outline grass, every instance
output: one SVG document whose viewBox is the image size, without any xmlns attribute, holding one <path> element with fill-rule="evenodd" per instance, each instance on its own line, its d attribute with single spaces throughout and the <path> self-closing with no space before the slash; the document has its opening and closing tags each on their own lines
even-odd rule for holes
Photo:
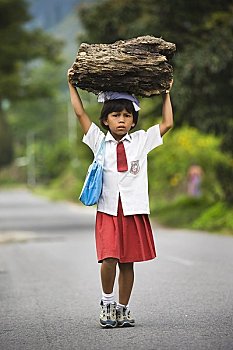
<svg viewBox="0 0 233 350">
<path fill-rule="evenodd" d="M 222 202 L 214 203 L 205 198 L 191 198 L 183 196 L 171 202 L 168 202 L 156 207 L 152 214 L 154 215 L 159 223 L 166 226 L 180 228 L 185 228 L 202 230 L 227 234 L 233 234 L 233 208 Z"/>
<path fill-rule="evenodd" d="M 78 201 L 79 194 L 81 190 L 82 183 L 79 182 L 74 175 L 71 170 L 67 170 L 63 175 L 58 178 L 54 180 L 48 185 L 39 185 L 34 188 L 34 192 L 40 195 L 44 195 L 52 200 L 66 200 L 75 202 Z"/>
</svg>

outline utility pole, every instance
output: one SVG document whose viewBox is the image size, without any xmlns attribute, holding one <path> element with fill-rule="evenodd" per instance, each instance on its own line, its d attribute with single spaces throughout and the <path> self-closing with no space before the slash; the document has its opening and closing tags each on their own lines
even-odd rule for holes
<svg viewBox="0 0 233 350">
<path fill-rule="evenodd" d="M 35 158 L 35 152 L 34 148 L 35 144 L 35 133 L 31 131 L 27 133 L 27 151 L 26 149 L 27 157 L 27 161 L 28 159 L 27 166 L 27 184 L 32 187 L 34 187 L 36 184 L 36 177 Z"/>
</svg>

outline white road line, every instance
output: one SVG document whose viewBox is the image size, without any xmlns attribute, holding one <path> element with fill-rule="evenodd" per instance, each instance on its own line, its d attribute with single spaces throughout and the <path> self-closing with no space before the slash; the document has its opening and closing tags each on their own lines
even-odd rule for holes
<svg viewBox="0 0 233 350">
<path fill-rule="evenodd" d="M 163 257 L 167 260 L 174 262 L 179 263 L 186 266 L 193 266 L 194 264 L 194 262 L 186 259 L 180 258 L 174 256 L 170 256 L 166 255 Z"/>
</svg>

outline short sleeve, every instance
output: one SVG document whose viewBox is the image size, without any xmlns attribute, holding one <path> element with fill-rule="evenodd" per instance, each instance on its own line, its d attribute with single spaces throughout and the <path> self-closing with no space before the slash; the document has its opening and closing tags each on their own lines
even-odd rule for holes
<svg viewBox="0 0 233 350">
<path fill-rule="evenodd" d="M 163 139 L 161 136 L 159 124 L 158 124 L 151 127 L 146 131 L 145 135 L 146 137 L 144 146 L 145 151 L 148 153 L 155 148 L 163 144 Z"/>
<path fill-rule="evenodd" d="M 104 134 L 96 124 L 92 122 L 92 123 L 87 133 L 84 135 L 82 140 L 83 142 L 84 143 L 90 147 L 94 154 L 96 154 L 97 150 L 98 150 L 101 143 L 105 135 Z"/>
</svg>

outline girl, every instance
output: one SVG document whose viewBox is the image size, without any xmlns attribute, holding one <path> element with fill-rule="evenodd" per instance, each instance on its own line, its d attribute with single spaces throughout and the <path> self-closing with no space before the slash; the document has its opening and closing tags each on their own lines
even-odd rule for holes
<svg viewBox="0 0 233 350">
<path fill-rule="evenodd" d="M 128 133 L 136 126 L 138 118 L 139 102 L 135 97 L 125 93 L 108 92 L 100 94 L 98 101 L 104 102 L 100 118 L 100 123 L 104 129 L 108 130 L 106 135 L 92 122 L 85 111 L 77 89 L 68 82 L 70 92 L 71 102 L 84 134 L 83 141 L 96 153 L 105 136 L 105 150 L 103 184 L 102 193 L 97 206 L 96 225 L 95 231 L 96 239 L 96 246 L 98 262 L 102 263 L 101 267 L 102 297 L 101 302 L 100 325 L 106 328 L 134 326 L 135 322 L 130 313 L 129 306 L 129 301 L 134 281 L 134 262 L 150 260 L 156 257 L 152 231 L 148 216 L 149 210 L 147 168 L 147 154 L 152 150 L 163 143 L 162 137 L 173 125 L 173 114 L 169 91 L 163 95 L 162 119 L 161 123 L 150 128 L 146 131 L 141 130 L 130 134 Z M 119 303 L 115 302 L 113 291 L 117 264 L 119 268 Z M 68 75 L 72 74 L 72 69 L 69 69 Z"/>
</svg>

